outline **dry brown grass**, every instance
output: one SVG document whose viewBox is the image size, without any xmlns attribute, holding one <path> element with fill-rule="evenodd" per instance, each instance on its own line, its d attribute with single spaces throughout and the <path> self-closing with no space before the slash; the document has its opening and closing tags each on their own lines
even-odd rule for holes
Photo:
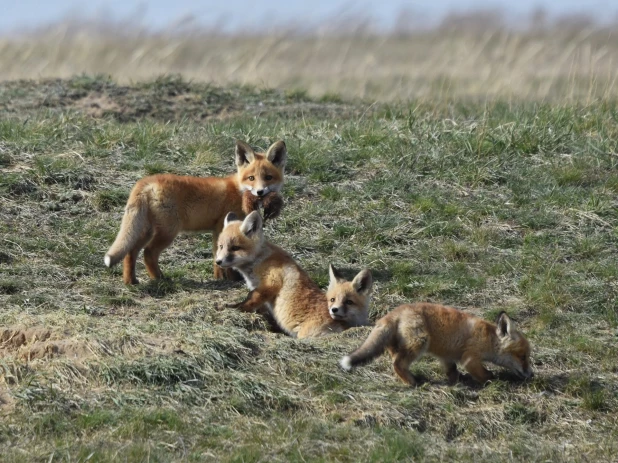
<svg viewBox="0 0 618 463">
<path fill-rule="evenodd" d="M 279 34 L 228 35 L 206 30 L 159 33 L 152 33 L 129 24 L 87 24 L 61 23 L 40 32 L 0 40 L 0 80 L 46 77 L 69 77 L 82 73 L 111 75 L 120 82 L 145 80 L 161 74 L 178 73 L 189 79 L 225 85 L 233 83 L 306 90 L 312 95 L 389 101 L 413 98 L 497 97 L 519 99 L 588 102 L 593 99 L 615 97 L 618 93 L 615 70 L 618 59 L 617 26 L 599 27 L 583 20 L 561 21 L 549 26 L 531 27 L 520 30 L 505 27 L 496 16 L 487 15 L 465 20 L 451 19 L 433 30 L 392 32 L 379 35 L 362 28 L 342 33 L 298 34 L 285 29 Z"/>
</svg>

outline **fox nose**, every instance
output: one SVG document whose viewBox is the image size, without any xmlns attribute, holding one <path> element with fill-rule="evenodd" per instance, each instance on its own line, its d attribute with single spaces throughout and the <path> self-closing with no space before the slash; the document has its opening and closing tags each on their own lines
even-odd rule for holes
<svg viewBox="0 0 618 463">
<path fill-rule="evenodd" d="M 258 196 L 260 196 L 264 195 L 264 191 L 263 189 L 261 190 L 257 190 L 256 192 Z"/>
<path fill-rule="evenodd" d="M 220 266 L 223 262 L 223 260 L 221 259 L 217 259 L 216 262 L 216 264 Z"/>
<path fill-rule="evenodd" d="M 330 309 L 331 313 L 338 313 L 339 309 L 338 307 L 333 307 Z"/>
</svg>

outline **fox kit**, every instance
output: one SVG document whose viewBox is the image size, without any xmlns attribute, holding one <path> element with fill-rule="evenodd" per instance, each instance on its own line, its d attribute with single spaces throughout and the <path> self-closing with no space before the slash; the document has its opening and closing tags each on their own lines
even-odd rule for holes
<svg viewBox="0 0 618 463">
<path fill-rule="evenodd" d="M 351 282 L 344 280 L 334 267 L 330 266 L 330 285 L 325 295 L 288 253 L 264 239 L 260 212 L 254 211 L 241 222 L 232 212 L 226 217 L 224 228 L 219 236 L 216 263 L 225 268 L 235 268 L 243 275 L 250 292 L 244 301 L 229 306 L 245 311 L 256 311 L 265 308 L 270 312 L 280 328 L 287 334 L 299 338 L 312 337 L 345 330 L 351 327 L 367 324 L 368 308 L 373 281 L 369 270 L 362 270 Z"/>
<path fill-rule="evenodd" d="M 490 362 L 504 367 L 514 372 L 523 378 L 531 378 L 533 374 L 530 364 L 530 346 L 523 334 L 517 330 L 513 322 L 505 312 L 501 312 L 495 324 L 450 307 L 428 303 L 401 305 L 380 319 L 364 343 L 355 351 L 341 360 L 341 366 L 348 371 L 353 367 L 370 361 L 388 350 L 393 359 L 395 373 L 406 383 L 414 387 L 416 382 L 409 370 L 410 364 L 427 352 L 440 359 L 450 383 L 456 382 L 460 376 L 455 363 L 459 361 L 476 381 L 483 384 L 492 378 L 492 374 L 483 366 L 483 362 Z"/>
<path fill-rule="evenodd" d="M 138 181 L 132 190 L 126 206 L 119 233 L 104 259 L 105 265 L 111 267 L 124 258 L 123 277 L 124 284 L 136 284 L 135 265 L 139 251 L 143 248 L 146 268 L 151 278 L 163 277 L 158 262 L 161 252 L 170 245 L 180 231 L 213 231 L 213 256 L 226 214 L 231 211 L 243 216 L 243 193 L 247 191 L 258 197 L 263 197 L 272 192 L 278 192 L 282 186 L 287 153 L 285 142 L 279 141 L 270 146 L 266 153 L 257 153 L 246 143 L 237 141 L 235 151 L 237 173 L 224 178 L 211 177 L 205 178 L 167 174 L 149 176 Z M 219 266 L 214 265 L 215 278 L 223 278 L 224 274 Z"/>
</svg>

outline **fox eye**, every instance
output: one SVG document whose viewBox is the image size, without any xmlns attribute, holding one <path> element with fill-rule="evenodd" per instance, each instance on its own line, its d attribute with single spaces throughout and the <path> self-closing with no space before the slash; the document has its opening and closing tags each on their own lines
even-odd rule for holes
<svg viewBox="0 0 618 463">
<path fill-rule="evenodd" d="M 229 249 L 234 252 L 234 251 L 238 251 L 242 248 L 238 246 L 233 246 Z"/>
<path fill-rule="evenodd" d="M 269 181 L 273 179 L 273 176 L 271 175 L 266 175 L 265 178 L 265 180 Z"/>
<path fill-rule="evenodd" d="M 223 245 L 219 245 L 219 249 L 223 249 Z"/>
<path fill-rule="evenodd" d="M 352 305 L 355 303 L 351 300 L 349 299 L 345 301 L 345 304 L 348 305 Z"/>
<path fill-rule="evenodd" d="M 330 301 L 331 302 L 335 302 L 335 298 L 331 298 Z"/>
<path fill-rule="evenodd" d="M 255 179 L 255 177 L 253 176 L 249 176 L 248 179 L 250 181 L 254 181 Z"/>
</svg>

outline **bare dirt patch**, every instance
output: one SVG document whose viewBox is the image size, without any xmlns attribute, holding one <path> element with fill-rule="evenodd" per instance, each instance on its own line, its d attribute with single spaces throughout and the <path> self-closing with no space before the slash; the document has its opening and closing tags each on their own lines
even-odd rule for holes
<svg viewBox="0 0 618 463">
<path fill-rule="evenodd" d="M 180 354 L 184 353 L 180 342 L 169 339 L 152 337 L 138 338 L 133 337 L 114 340 L 110 342 L 92 339 L 87 341 L 73 337 L 68 333 L 63 333 L 41 326 L 27 328 L 23 326 L 0 328 L 0 358 L 10 357 L 24 361 L 31 361 L 37 359 L 47 359 L 59 357 L 78 360 L 92 359 L 96 357 L 118 355 L 129 357 L 154 356 L 159 355 Z"/>
<path fill-rule="evenodd" d="M 25 327 L 10 327 L 6 328 L 0 328 L 0 358 L 7 357 L 16 357 L 22 360 L 30 361 L 30 360 L 63 356 L 71 358 L 78 358 L 80 359 L 92 356 L 94 353 L 93 349 L 84 341 L 73 339 L 66 339 L 62 333 L 55 332 L 49 328 L 41 327 L 23 328 Z"/>
<path fill-rule="evenodd" d="M 122 107 L 108 95 L 99 93 L 91 93 L 81 99 L 76 101 L 75 105 L 75 109 L 88 115 L 99 118 L 104 116 L 107 114 L 116 114 L 122 112 Z"/>
</svg>

